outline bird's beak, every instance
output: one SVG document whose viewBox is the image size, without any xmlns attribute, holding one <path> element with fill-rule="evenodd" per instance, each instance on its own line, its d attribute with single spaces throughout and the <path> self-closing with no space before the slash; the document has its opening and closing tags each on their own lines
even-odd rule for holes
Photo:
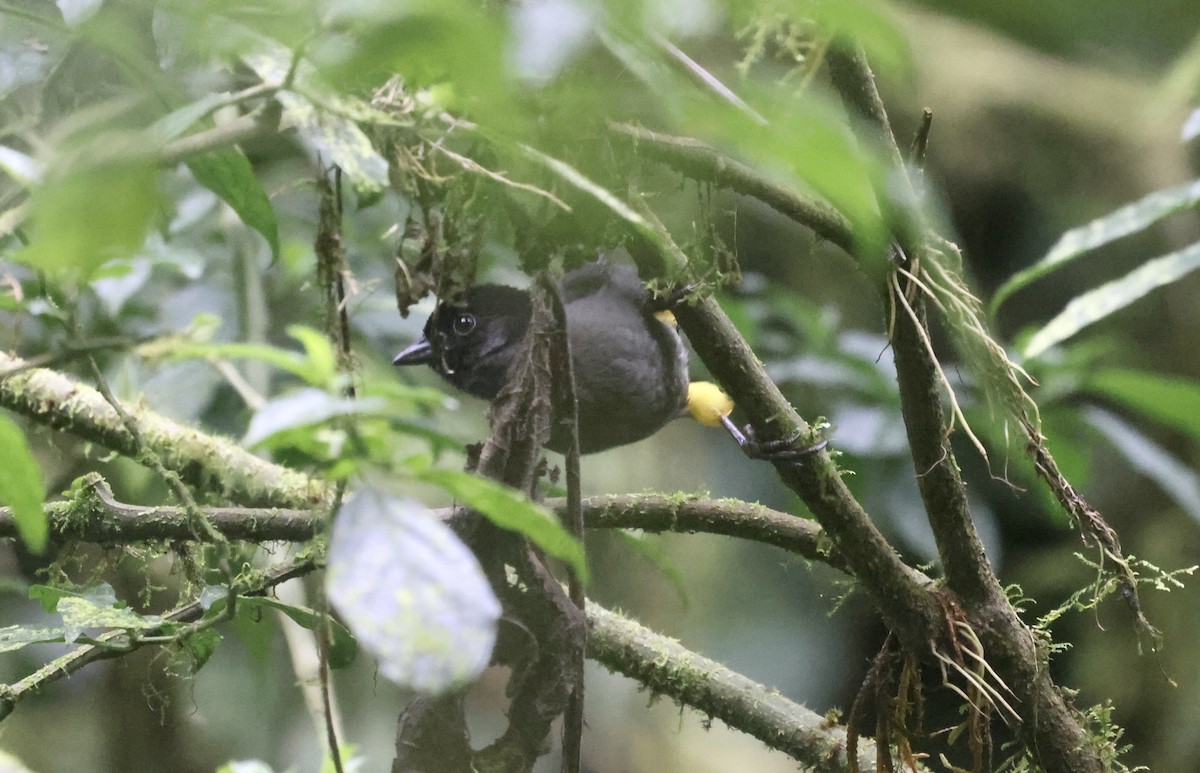
<svg viewBox="0 0 1200 773">
<path fill-rule="evenodd" d="M 430 362 L 433 358 L 433 352 L 431 344 L 426 338 L 422 337 L 420 340 L 405 349 L 395 356 L 392 363 L 397 366 L 424 364 Z"/>
</svg>

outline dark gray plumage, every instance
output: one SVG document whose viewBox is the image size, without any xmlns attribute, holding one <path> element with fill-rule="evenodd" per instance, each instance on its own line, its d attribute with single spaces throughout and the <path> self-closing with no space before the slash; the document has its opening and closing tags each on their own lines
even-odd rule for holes
<svg viewBox="0 0 1200 773">
<path fill-rule="evenodd" d="M 597 452 L 647 438 L 684 411 L 688 390 L 687 352 L 675 327 L 655 317 L 650 296 L 631 266 L 590 263 L 564 275 L 559 285 L 566 315 L 579 408 L 579 436 L 581 453 Z M 493 284 L 471 288 L 461 299 L 441 303 L 426 322 L 423 338 L 396 356 L 396 365 L 428 364 L 454 386 L 483 399 L 494 400 L 511 375 L 529 324 L 532 308 L 526 291 Z M 566 447 L 565 433 L 557 429 L 547 445 L 560 452 Z"/>
</svg>

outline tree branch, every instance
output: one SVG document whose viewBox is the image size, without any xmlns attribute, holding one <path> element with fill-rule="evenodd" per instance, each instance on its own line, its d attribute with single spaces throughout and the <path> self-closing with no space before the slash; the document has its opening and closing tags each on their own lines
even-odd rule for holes
<svg viewBox="0 0 1200 773">
<path fill-rule="evenodd" d="M 81 541 L 108 544 L 121 544 L 147 540 L 187 540 L 204 541 L 204 535 L 198 535 L 185 508 L 174 506 L 142 506 L 123 503 L 116 500 L 106 482 L 97 473 L 90 473 L 73 486 L 67 499 L 44 505 L 52 538 L 61 541 Z M 279 541 L 298 542 L 310 540 L 323 529 L 323 510 L 310 510 L 275 508 L 203 507 L 201 511 L 218 533 L 229 539 L 257 542 Z M 17 537 L 18 533 L 10 508 L 0 508 L 0 537 Z"/>
<path fill-rule="evenodd" d="M 874 600 L 883 619 L 912 653 L 927 652 L 930 641 L 940 638 L 942 612 L 926 584 L 899 557 L 843 483 L 841 473 L 825 449 L 797 461 L 779 460 L 773 462 L 783 482 L 800 496 L 832 540 L 840 555 Z M 789 403 L 716 300 L 710 297 L 673 309 L 679 323 L 701 360 L 746 416 L 760 442 L 797 443 L 811 447 L 818 436 Z M 666 259 L 681 267 L 687 261 L 653 213 L 643 207 L 643 215 L 660 230 L 661 242 L 673 246 L 673 253 L 659 254 L 657 243 L 644 240 L 631 245 L 631 252 L 644 272 Z"/>
<path fill-rule="evenodd" d="M 733 499 L 713 499 L 690 495 L 643 494 L 594 496 L 580 500 L 585 527 L 592 529 L 639 529 L 650 532 L 703 533 L 738 538 L 770 545 L 848 573 L 850 569 L 816 522 L 756 504 Z M 99 474 L 91 473 L 74 486 L 67 499 L 44 505 L 53 539 L 118 544 L 147 540 L 198 540 L 183 508 L 174 506 L 142 506 L 118 502 Z M 201 508 L 214 527 L 227 538 L 255 542 L 285 541 L 304 542 L 321 532 L 324 509 L 301 509 L 234 507 Z M 0 508 L 0 538 L 19 536 L 10 508 Z M 468 511 L 460 508 L 444 508 L 432 512 L 447 522 L 459 519 Z M 561 517 L 567 514 L 567 500 L 555 497 L 543 503 Z M 915 570 L 909 570 L 916 581 L 926 584 L 932 581 Z"/>
<path fill-rule="evenodd" d="M 630 124 L 609 124 L 616 136 L 631 141 L 638 152 L 649 158 L 667 165 L 688 177 L 717 185 L 758 200 L 853 255 L 854 237 L 851 223 L 831 206 L 821 201 L 803 196 L 770 179 L 757 170 L 722 154 L 715 148 L 693 138 L 661 134 Z"/>
<path fill-rule="evenodd" d="M 186 161 L 189 157 L 210 151 L 235 145 L 259 137 L 279 134 L 280 110 L 276 103 L 271 103 L 260 110 L 242 115 L 226 123 L 179 138 L 166 144 L 159 153 L 159 161 L 166 165 Z"/>
<path fill-rule="evenodd" d="M 588 655 L 609 669 L 639 681 L 657 694 L 664 694 L 711 717 L 719 718 L 731 727 L 757 738 L 770 748 L 784 752 L 810 770 L 820 773 L 843 773 L 851 769 L 847 760 L 847 738 L 845 729 L 829 719 L 787 699 L 776 691 L 763 686 L 683 647 L 677 641 L 657 634 L 629 619 L 588 601 L 587 612 L 589 627 Z M 859 769 L 874 770 L 876 754 L 873 742 L 862 742 L 857 750 Z"/>
<path fill-rule="evenodd" d="M 921 291 L 895 280 L 887 285 L 895 308 L 909 307 L 914 313 L 896 312 L 893 337 L 902 407 L 920 489 L 950 587 L 958 594 L 968 618 L 984 649 L 983 654 L 1020 701 L 1021 737 L 1029 753 L 1048 771 L 1103 771 L 1105 766 L 1060 690 L 1050 679 L 1046 654 L 1038 649 L 1037 640 L 1008 601 L 988 563 L 970 515 L 965 489 L 951 450 L 941 400 L 937 366 L 928 347 Z M 831 78 L 847 106 L 865 120 L 867 128 L 892 160 L 900 177 L 911 187 L 904 170 L 902 158 L 868 64 L 860 48 L 833 48 L 827 55 Z M 935 259 L 923 244 L 903 244 L 912 264 Z"/>
<path fill-rule="evenodd" d="M 185 482 L 202 489 L 213 490 L 232 501 L 251 506 L 290 508 L 315 507 L 324 503 L 331 492 L 325 485 L 302 474 L 267 462 L 227 440 L 179 424 L 141 406 L 129 405 L 126 409 L 137 425 L 147 449 L 158 456 L 163 466 L 178 473 Z M 39 368 L 25 369 L 25 363 L 19 358 L 0 352 L 0 406 L 53 429 L 65 431 L 137 460 L 137 443 L 126 429 L 119 415 L 96 390 L 55 371 Z"/>
</svg>

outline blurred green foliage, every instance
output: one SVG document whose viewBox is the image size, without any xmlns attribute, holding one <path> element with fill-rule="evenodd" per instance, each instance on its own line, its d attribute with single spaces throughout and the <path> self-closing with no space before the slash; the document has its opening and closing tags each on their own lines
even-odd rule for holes
<svg viewBox="0 0 1200 773">
<path fill-rule="evenodd" d="M 996 324 L 1028 343 L 1062 305 L 1162 255 L 1194 267 L 1197 150 L 1178 145 L 1186 115 L 1199 99 L 1200 21 L 1186 0 L 1139 5 L 924 3 L 925 10 L 872 2 L 436 2 L 149 0 L 59 3 L 19 0 L 0 6 L 0 344 L 89 381 L 90 368 L 71 348 L 104 341 L 91 352 L 118 394 L 331 480 L 367 481 L 435 507 L 458 499 L 494 513 L 516 512 L 546 550 L 583 566 L 576 546 L 529 504 L 461 472 L 463 444 L 484 436 L 483 405 L 442 391 L 430 374 L 392 374 L 389 355 L 417 336 L 426 305 L 401 320 L 392 293 L 397 256 L 416 266 L 429 251 L 446 258 L 444 276 L 514 281 L 525 271 L 610 249 L 645 224 L 633 203 L 646 200 L 691 256 L 697 279 L 734 254 L 743 279 L 719 298 L 785 392 L 807 417 L 828 416 L 855 494 L 913 563 L 935 558 L 911 469 L 887 341 L 887 320 L 869 270 L 753 201 L 685 180 L 614 143 L 608 122 L 632 122 L 706 142 L 793 190 L 825 199 L 853 223 L 861 261 L 879 260 L 891 228 L 920 214 L 957 231 L 971 270 L 994 288 Z M 1181 269 L 1099 314 L 1025 352 L 1047 439 L 1067 476 L 1101 506 L 1134 552 L 1167 567 L 1195 562 L 1199 444 L 1196 277 Z M 759 546 L 674 535 L 639 551 L 600 534 L 591 547 L 592 594 L 814 707 L 848 706 L 878 641 L 872 610 L 853 601 L 830 622 L 831 577 Z M 281 767 L 316 758 L 317 745 L 297 708 L 282 638 L 240 618 L 193 683 L 170 680 L 148 709 L 138 668 L 58 688 L 6 721 L 20 724 L 5 740 L 38 770 L 210 770 L 241 753 Z M 1197 635 L 1193 589 L 1149 601 L 1151 617 L 1167 632 L 1167 653 L 1137 660 L 1135 636 L 1106 619 L 1101 633 L 1086 614 L 1058 618 L 1054 635 L 1076 646 L 1054 660 L 1091 706 L 1111 697 L 1136 761 L 1164 771 L 1197 769 L 1200 747 L 1189 727 L 1200 695 L 1200 671 L 1174 646 Z M 1078 545 L 968 368 L 946 348 L 944 362 L 971 422 L 993 450 L 988 463 L 960 448 L 978 523 L 1000 575 L 1051 609 L 1092 579 L 1092 569 L 1069 558 Z M 797 510 L 794 498 L 715 435 L 676 425 L 654 440 L 585 462 L 585 484 L 596 491 L 689 488 Z M 879 149 L 857 140 L 822 77 L 824 51 L 840 35 L 859 39 L 898 104 L 892 116 L 901 134 L 941 83 L 956 101 L 936 108 L 925 202 L 898 198 Z M 678 734 L 675 714 L 641 714 L 642 697 L 590 675 L 595 770 L 726 770 L 788 765 L 752 746 L 724 758 L 697 732 Z M 0 498 L 16 509 L 26 545 L 39 547 L 36 504 L 87 470 L 101 469 L 124 500 L 150 504 L 168 499 L 161 480 L 59 433 L 2 420 Z M 215 579 L 203 557 L 152 544 L 118 557 L 76 546 L 54 557 L 80 587 L 104 573 L 131 606 L 145 593 L 161 611 Z M 342 233 L 355 370 L 347 380 L 323 330 L 328 300 L 316 282 L 317 176 L 336 164 L 344 181 Z M 340 696 L 372 769 L 386 764 L 400 693 L 376 684 L 364 658 L 339 676 Z M 33 745 L 51 721 L 90 730 L 82 758 Z M 135 697 L 130 709 L 92 716 L 75 690 Z M 4 560 L 21 593 L 43 562 L 24 554 Z M 43 663 L 24 642 L 2 671 L 12 681 Z M 1111 96 L 1143 93 L 1162 119 L 1147 128 L 1131 118 L 1151 111 Z M 963 51 L 1005 89 L 938 58 Z M 6 596 L 4 620 L 29 621 L 29 601 Z M 1042 85 L 1056 91 L 1055 104 L 1026 96 Z M 1176 60 L 1169 100 L 1157 81 Z M 1017 43 L 1051 53 L 1066 73 Z M 686 612 L 670 585 L 687 590 Z"/>
</svg>

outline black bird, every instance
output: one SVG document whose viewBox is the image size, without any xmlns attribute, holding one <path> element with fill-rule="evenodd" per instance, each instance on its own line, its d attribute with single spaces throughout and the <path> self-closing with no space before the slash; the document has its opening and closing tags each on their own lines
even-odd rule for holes
<svg viewBox="0 0 1200 773">
<path fill-rule="evenodd" d="M 579 410 L 580 453 L 598 452 L 644 439 L 687 411 L 705 424 L 732 427 L 727 418 L 733 403 L 714 385 L 701 382 L 689 384 L 687 351 L 669 312 L 656 311 L 633 266 L 592 262 L 565 274 L 558 284 L 566 315 Z M 527 291 L 500 285 L 475 286 L 458 299 L 440 303 L 425 324 L 423 337 L 394 357 L 395 365 L 428 364 L 456 388 L 489 401 L 495 399 L 511 377 L 531 319 L 531 304 Z M 546 446 L 562 453 L 567 443 L 564 431 L 556 429 Z"/>
</svg>

